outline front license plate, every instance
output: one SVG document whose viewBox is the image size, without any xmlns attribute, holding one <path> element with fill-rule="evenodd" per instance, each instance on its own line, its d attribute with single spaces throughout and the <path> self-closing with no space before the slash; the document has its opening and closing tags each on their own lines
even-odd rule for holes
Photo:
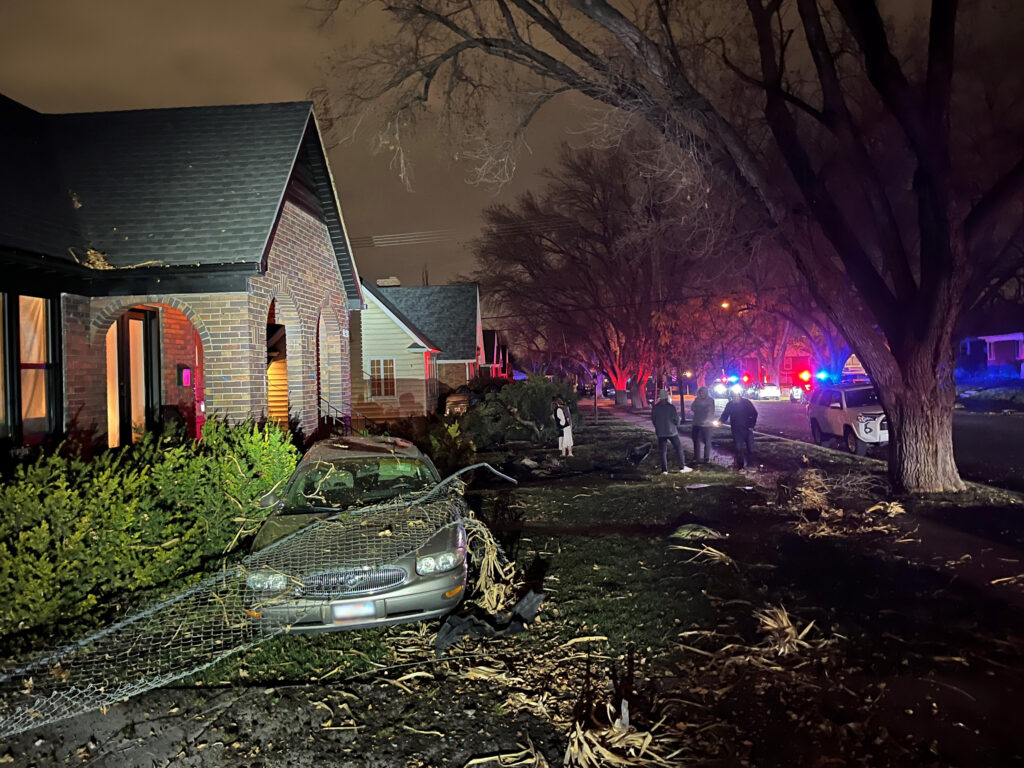
<svg viewBox="0 0 1024 768">
<path fill-rule="evenodd" d="M 371 618 L 375 616 L 375 610 L 373 601 L 338 604 L 332 606 L 333 623 L 343 623 L 358 619 L 367 618 Z"/>
</svg>

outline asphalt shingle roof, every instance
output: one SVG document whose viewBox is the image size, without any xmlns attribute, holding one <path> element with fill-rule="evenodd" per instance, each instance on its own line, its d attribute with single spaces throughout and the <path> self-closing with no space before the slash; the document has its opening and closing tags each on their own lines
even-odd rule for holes
<svg viewBox="0 0 1024 768">
<path fill-rule="evenodd" d="M 363 290 L 369 293 L 390 311 L 398 320 L 409 328 L 421 341 L 427 348 L 440 350 L 440 347 L 423 331 L 410 319 L 390 300 L 383 293 L 381 288 L 373 286 L 369 283 L 363 283 Z"/>
<path fill-rule="evenodd" d="M 72 114 L 40 114 L 0 96 L 0 163 L 0 245 L 71 261 L 70 247 L 82 258 L 88 248 L 100 252 L 114 267 L 232 264 L 260 264 L 297 156 L 310 131 L 315 131 L 310 102 L 162 109 Z M 348 294 L 358 296 L 355 275 L 333 199 L 322 201 Z M 333 191 L 318 186 L 319 197 L 333 197 Z"/>
<path fill-rule="evenodd" d="M 434 341 L 440 351 L 438 360 L 473 360 L 476 356 L 478 301 L 478 292 L 475 283 L 439 286 L 377 287 L 377 291 L 384 295 L 400 312 Z"/>
</svg>

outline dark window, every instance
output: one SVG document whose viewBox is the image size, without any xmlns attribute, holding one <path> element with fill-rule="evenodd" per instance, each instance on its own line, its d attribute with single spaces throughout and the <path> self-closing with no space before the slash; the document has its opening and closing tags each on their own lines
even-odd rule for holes
<svg viewBox="0 0 1024 768">
<path fill-rule="evenodd" d="M 869 388 L 850 390 L 846 392 L 846 403 L 848 408 L 861 408 L 874 405 L 879 405 L 880 403 L 877 392 L 873 389 Z"/>
</svg>

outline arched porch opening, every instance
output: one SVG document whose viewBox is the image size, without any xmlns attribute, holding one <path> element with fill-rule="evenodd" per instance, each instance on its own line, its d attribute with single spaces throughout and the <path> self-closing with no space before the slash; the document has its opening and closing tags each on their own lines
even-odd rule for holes
<svg viewBox="0 0 1024 768">
<path fill-rule="evenodd" d="M 104 332 L 106 423 L 107 445 L 114 447 L 138 441 L 144 433 L 158 425 L 177 424 L 192 438 L 200 437 L 205 415 L 203 360 L 203 345 L 199 332 L 191 320 L 180 309 L 157 303 L 130 305 L 114 317 Z"/>
<path fill-rule="evenodd" d="M 287 335 L 285 325 L 278 322 L 276 300 L 271 300 L 269 307 L 267 321 L 267 416 L 269 421 L 273 421 L 286 430 L 289 425 L 289 405 Z"/>
</svg>

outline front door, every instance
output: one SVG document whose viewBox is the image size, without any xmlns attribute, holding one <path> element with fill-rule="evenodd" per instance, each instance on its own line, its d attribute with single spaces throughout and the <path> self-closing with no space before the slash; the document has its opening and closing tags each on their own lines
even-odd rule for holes
<svg viewBox="0 0 1024 768">
<path fill-rule="evenodd" d="M 147 429 L 151 429 L 157 420 L 160 400 L 158 315 L 154 310 L 135 308 L 122 315 L 108 331 L 106 341 L 107 367 L 108 445 L 112 447 L 137 441 Z"/>
</svg>

